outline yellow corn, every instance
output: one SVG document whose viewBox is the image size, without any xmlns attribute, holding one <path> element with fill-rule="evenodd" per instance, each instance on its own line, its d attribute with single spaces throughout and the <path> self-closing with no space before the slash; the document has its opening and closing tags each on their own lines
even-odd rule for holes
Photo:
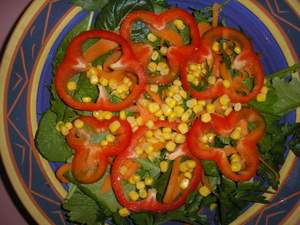
<svg viewBox="0 0 300 225">
<path fill-rule="evenodd" d="M 180 185 L 179 185 L 181 189 L 185 189 L 189 186 L 190 180 L 186 178 L 183 178 L 180 183 Z"/>
<path fill-rule="evenodd" d="M 159 58 L 159 52 L 158 51 L 154 51 L 151 56 L 151 59 L 155 61 L 156 60 Z"/>
<path fill-rule="evenodd" d="M 215 105 L 211 103 L 210 103 L 206 105 L 206 109 L 207 113 L 214 113 L 215 111 Z"/>
<path fill-rule="evenodd" d="M 158 91 L 158 85 L 152 84 L 154 85 L 150 85 L 150 90 L 153 92 L 157 93 Z"/>
<path fill-rule="evenodd" d="M 135 150 L 136 154 L 140 156 L 141 155 L 144 153 L 144 150 L 140 147 L 139 146 L 135 148 Z"/>
<path fill-rule="evenodd" d="M 188 160 L 187 159 L 186 164 L 189 169 L 194 169 L 196 166 L 196 162 L 193 160 Z"/>
<path fill-rule="evenodd" d="M 107 120 L 110 120 L 111 119 L 113 115 L 112 112 L 108 111 L 104 111 L 103 114 L 103 118 Z"/>
<path fill-rule="evenodd" d="M 179 19 L 177 19 L 173 22 L 177 29 L 182 30 L 185 28 L 185 25 L 183 21 Z"/>
<path fill-rule="evenodd" d="M 192 177 L 192 173 L 190 172 L 186 172 L 184 173 L 184 177 L 187 177 L 185 178 L 191 179 Z"/>
<path fill-rule="evenodd" d="M 225 109 L 224 115 L 227 116 L 233 111 L 231 107 L 230 108 L 226 108 L 226 111 Z"/>
<path fill-rule="evenodd" d="M 207 133 L 208 142 L 211 143 L 213 142 L 216 135 L 213 133 Z"/>
<path fill-rule="evenodd" d="M 166 146 L 165 146 L 168 152 L 174 152 L 176 148 L 176 144 L 172 141 L 168 141 L 170 142 L 167 142 Z"/>
<path fill-rule="evenodd" d="M 154 34 L 150 33 L 147 35 L 147 39 L 151 42 L 155 42 L 157 39 L 157 38 Z"/>
<path fill-rule="evenodd" d="M 139 192 L 139 197 L 143 199 L 147 198 L 148 194 L 146 190 L 144 189 L 140 189 Z"/>
<path fill-rule="evenodd" d="M 165 62 L 159 62 L 157 65 L 157 71 L 161 71 L 165 69 L 169 68 L 167 63 Z"/>
<path fill-rule="evenodd" d="M 192 112 L 190 109 L 188 110 L 182 114 L 181 119 L 183 122 L 188 122 L 192 113 Z"/>
<path fill-rule="evenodd" d="M 204 135 L 200 137 L 200 141 L 205 144 L 209 143 L 208 142 L 208 136 L 206 135 Z"/>
<path fill-rule="evenodd" d="M 187 98 L 187 92 L 183 90 L 180 90 L 179 93 L 182 98 L 185 99 Z"/>
<path fill-rule="evenodd" d="M 123 109 L 121 112 L 120 110 L 120 119 L 122 120 L 126 120 L 126 113 Z"/>
<path fill-rule="evenodd" d="M 129 210 L 125 208 L 121 208 L 121 210 L 120 208 L 118 212 L 121 217 L 126 217 L 130 214 Z"/>
<path fill-rule="evenodd" d="M 229 99 L 228 95 L 224 94 L 226 95 L 221 96 L 219 100 L 222 105 L 224 106 L 229 104 L 230 102 L 230 97 Z"/>
<path fill-rule="evenodd" d="M 175 121 L 177 117 L 175 112 L 172 112 L 168 117 L 168 119 L 170 122 Z"/>
<path fill-rule="evenodd" d="M 241 52 L 241 48 L 238 46 L 237 45 L 234 49 L 234 51 L 236 54 L 240 54 Z"/>
<path fill-rule="evenodd" d="M 65 126 L 61 126 L 60 131 L 63 136 L 65 136 L 69 134 L 69 129 Z"/>
<path fill-rule="evenodd" d="M 109 130 L 113 133 L 115 133 L 121 126 L 121 125 L 119 121 L 113 121 L 109 126 Z"/>
<path fill-rule="evenodd" d="M 118 82 L 117 84 L 116 80 L 112 80 L 114 79 L 110 80 L 109 81 L 109 85 L 112 89 L 116 89 L 118 86 Z"/>
<path fill-rule="evenodd" d="M 174 98 L 167 97 L 165 101 L 167 105 L 171 108 L 174 108 L 176 105 L 176 100 L 172 99 Z"/>
<path fill-rule="evenodd" d="M 232 154 L 230 157 L 230 159 L 231 163 L 238 162 L 240 162 L 240 158 L 241 159 L 239 155 L 240 154 Z"/>
<path fill-rule="evenodd" d="M 268 92 L 268 88 L 265 86 L 263 86 L 261 90 L 262 95 L 263 94 L 267 94 Z"/>
<path fill-rule="evenodd" d="M 154 62 L 150 62 L 147 67 L 149 71 L 153 73 L 156 72 L 157 68 L 157 64 Z"/>
<path fill-rule="evenodd" d="M 188 100 L 186 103 L 186 104 L 188 108 L 193 108 L 196 104 L 197 106 L 197 100 L 192 98 L 193 99 Z"/>
<path fill-rule="evenodd" d="M 151 138 L 153 136 L 153 132 L 150 130 L 148 130 L 145 135 L 147 138 Z"/>
<path fill-rule="evenodd" d="M 151 120 L 150 120 L 146 122 L 146 126 L 150 129 L 152 129 L 154 126 L 154 122 Z"/>
<path fill-rule="evenodd" d="M 237 172 L 241 171 L 242 167 L 242 166 L 240 162 L 234 162 L 232 163 L 231 164 L 231 169 L 233 172 Z"/>
<path fill-rule="evenodd" d="M 230 81 L 229 80 L 225 80 L 224 79 L 223 84 L 225 88 L 229 88 L 231 85 Z"/>
<path fill-rule="evenodd" d="M 88 78 L 94 75 L 97 75 L 98 73 L 97 68 L 93 67 L 91 67 L 87 72 L 87 76 Z"/>
<path fill-rule="evenodd" d="M 212 46 L 212 50 L 215 52 L 219 52 L 220 50 L 220 43 L 216 41 L 215 41 Z"/>
<path fill-rule="evenodd" d="M 129 198 L 133 201 L 137 201 L 139 198 L 139 194 L 135 191 L 130 191 L 128 194 Z"/>
<path fill-rule="evenodd" d="M 211 193 L 210 189 L 206 186 L 201 186 L 198 191 L 199 191 L 199 194 L 204 197 L 207 197 L 210 193 L 211 195 Z"/>
<path fill-rule="evenodd" d="M 101 146 L 107 146 L 108 145 L 108 141 L 106 140 L 102 140 L 100 143 Z"/>
<path fill-rule="evenodd" d="M 86 103 L 90 103 L 92 101 L 91 97 L 89 97 L 85 96 L 87 97 L 82 97 L 82 102 Z"/>
<path fill-rule="evenodd" d="M 241 103 L 238 103 L 234 104 L 234 109 L 235 111 L 239 111 L 243 108 L 242 107 Z"/>
<path fill-rule="evenodd" d="M 211 120 L 211 115 L 209 113 L 205 113 L 201 115 L 201 121 L 204 123 L 209 123 Z"/>
<path fill-rule="evenodd" d="M 56 125 L 56 130 L 60 132 L 61 127 L 65 126 L 64 125 L 63 121 L 59 121 Z"/>
<path fill-rule="evenodd" d="M 66 124 L 65 122 L 65 127 L 69 130 L 71 130 L 73 128 L 73 124 L 71 122 L 67 122 Z"/>
<path fill-rule="evenodd" d="M 200 104 L 198 104 L 193 107 L 193 111 L 196 115 L 197 114 L 203 111 L 203 106 Z"/>
<path fill-rule="evenodd" d="M 241 129 L 242 128 L 238 127 L 237 128 L 236 127 L 232 133 L 231 133 L 230 137 L 234 140 L 239 140 L 241 137 Z"/>
<path fill-rule="evenodd" d="M 189 170 L 189 169 L 186 162 L 182 162 L 182 164 L 181 162 L 179 166 L 180 172 L 185 173 L 183 172 L 188 172 Z"/>
<path fill-rule="evenodd" d="M 164 46 L 160 48 L 160 52 L 162 55 L 166 55 L 168 51 L 168 48 Z"/>
<path fill-rule="evenodd" d="M 146 147 L 145 150 L 146 153 L 149 154 L 152 152 L 153 152 L 154 149 L 153 146 L 150 145 Z"/>
<path fill-rule="evenodd" d="M 160 171 L 163 173 L 167 172 L 168 168 L 168 166 L 169 166 L 167 161 L 161 161 L 160 164 Z"/>
<path fill-rule="evenodd" d="M 208 81 L 209 84 L 214 85 L 216 82 L 216 77 L 214 76 L 209 76 L 207 81 Z"/>
<path fill-rule="evenodd" d="M 97 75 L 93 75 L 89 77 L 91 78 L 89 79 L 91 84 L 95 85 L 98 84 L 99 80 Z"/>
<path fill-rule="evenodd" d="M 157 112 L 160 108 L 159 104 L 154 102 L 151 102 L 148 106 L 149 111 L 152 113 L 153 113 Z"/>
<path fill-rule="evenodd" d="M 184 143 L 186 138 L 185 135 L 181 134 L 176 134 L 175 139 L 174 138 L 175 143 L 181 144 Z"/>
<path fill-rule="evenodd" d="M 163 116 L 163 111 L 162 110 L 158 110 L 155 114 L 156 118 L 157 117 Z"/>
<path fill-rule="evenodd" d="M 107 141 L 112 143 L 113 142 L 115 141 L 115 136 L 111 134 L 108 134 L 106 138 Z"/>
<path fill-rule="evenodd" d="M 258 102 L 262 102 L 266 101 L 266 94 L 262 93 L 259 93 L 256 97 L 256 99 Z"/>
<path fill-rule="evenodd" d="M 180 123 L 178 126 L 178 130 L 183 134 L 187 133 L 188 131 L 188 127 L 187 123 Z"/>
<path fill-rule="evenodd" d="M 77 83 L 74 81 L 69 81 L 67 84 L 67 88 L 69 91 L 73 91 L 77 89 Z"/>
<path fill-rule="evenodd" d="M 154 181 L 153 177 L 148 176 L 144 178 L 146 179 L 144 180 L 145 184 L 145 185 L 150 186 L 154 183 Z"/>
<path fill-rule="evenodd" d="M 124 166 L 121 166 L 120 170 L 120 174 L 123 175 L 128 171 L 128 168 L 127 167 L 123 165 Z"/>
<path fill-rule="evenodd" d="M 138 190 L 143 189 L 145 188 L 145 184 L 144 181 L 139 181 L 136 183 L 136 187 Z"/>
<path fill-rule="evenodd" d="M 184 108 L 181 106 L 177 106 L 175 107 L 174 108 L 174 112 L 175 112 L 177 117 L 181 117 L 184 112 Z"/>
<path fill-rule="evenodd" d="M 100 84 L 103 86 L 108 86 L 108 82 L 109 83 L 107 79 L 103 78 L 100 78 Z"/>
<path fill-rule="evenodd" d="M 181 81 L 176 79 L 176 80 L 173 81 L 173 84 L 176 86 L 180 87 L 182 84 L 182 82 Z"/>
</svg>

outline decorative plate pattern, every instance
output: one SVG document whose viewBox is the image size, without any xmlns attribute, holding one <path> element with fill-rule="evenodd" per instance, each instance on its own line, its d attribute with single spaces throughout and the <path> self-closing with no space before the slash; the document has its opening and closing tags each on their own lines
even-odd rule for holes
<svg viewBox="0 0 300 225">
<path fill-rule="evenodd" d="M 48 88 L 52 80 L 51 63 L 59 44 L 68 31 L 87 16 L 87 12 L 71 5 L 68 0 L 35 0 L 23 16 L 11 38 L 2 61 L 0 81 L 0 112 L 1 118 L 0 129 L 1 151 L 3 162 L 9 177 L 20 199 L 35 220 L 40 224 L 53 224 L 60 225 L 69 223 L 65 221 L 64 213 L 61 209 L 61 204 L 66 193 L 64 187 L 56 180 L 53 171 L 58 165 L 46 162 L 39 154 L 34 144 L 34 136 L 40 116 L 49 106 L 49 93 Z M 251 38 L 257 51 L 264 53 L 262 60 L 266 74 L 279 70 L 298 61 L 300 49 L 299 34 L 300 30 L 299 21 L 300 3 L 296 0 L 281 1 L 277 0 L 266 0 L 252 1 L 244 0 L 236 1 L 232 0 L 225 8 L 223 13 L 229 26 L 242 27 L 244 32 Z M 282 224 L 295 225 L 300 223 L 300 179 L 300 160 L 295 159 L 293 154 L 289 153 L 281 171 L 281 185 L 277 194 L 268 197 L 272 202 L 268 205 L 253 204 L 233 224 L 240 224 L 256 225 L 265 224 Z M 197 0 L 169 0 L 170 4 L 185 8 L 201 8 L 213 1 Z M 286 117 L 286 122 L 300 121 L 300 113 L 295 112 Z"/>
</svg>

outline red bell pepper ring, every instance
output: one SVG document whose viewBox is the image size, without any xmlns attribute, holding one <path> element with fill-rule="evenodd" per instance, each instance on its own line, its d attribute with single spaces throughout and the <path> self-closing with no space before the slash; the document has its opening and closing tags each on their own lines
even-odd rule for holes
<svg viewBox="0 0 300 225">
<path fill-rule="evenodd" d="M 138 62 L 130 46 L 124 38 L 112 32 L 100 30 L 92 30 L 80 34 L 73 39 L 68 47 L 64 60 L 59 66 L 56 72 L 54 83 L 59 97 L 68 105 L 73 108 L 81 110 L 96 110 L 119 111 L 133 104 L 134 102 L 144 91 L 146 80 L 143 66 Z M 88 39 L 101 38 L 116 42 L 116 43 L 120 44 L 123 54 L 119 61 L 113 65 L 115 70 L 122 70 L 130 72 L 134 74 L 138 77 L 138 84 L 132 89 L 130 94 L 121 103 L 112 103 L 107 96 L 104 88 L 100 89 L 99 97 L 95 103 L 86 103 L 77 101 L 68 93 L 67 86 L 68 81 L 74 76 L 80 72 L 88 71 L 89 64 L 84 58 L 82 50 L 82 46 Z"/>
<path fill-rule="evenodd" d="M 181 65 L 181 79 L 185 90 L 190 92 L 193 97 L 199 99 L 209 99 L 218 97 L 227 94 L 230 98 L 232 102 L 246 103 L 255 98 L 260 91 L 263 85 L 264 77 L 262 66 L 258 58 L 255 54 L 251 43 L 245 35 L 235 29 L 223 27 L 217 27 L 211 29 L 204 34 L 201 41 L 201 48 Z M 213 52 L 212 49 L 213 43 L 222 39 L 225 39 L 237 43 L 241 50 L 240 54 L 233 59 L 232 64 L 232 68 L 237 70 L 245 74 L 254 79 L 254 86 L 252 90 L 247 89 L 243 82 L 243 80 L 247 78 L 240 76 L 232 77 L 225 65 L 225 63 L 221 63 L 221 56 Z M 210 84 L 203 90 L 199 91 L 191 87 L 191 86 L 187 79 L 187 66 L 191 63 L 202 63 L 206 61 L 212 65 L 212 72 L 211 76 L 215 76 L 216 80 L 216 84 Z M 231 84 L 230 88 L 224 88 L 223 82 L 220 78 L 229 80 Z"/>
<path fill-rule="evenodd" d="M 131 40 L 131 29 L 133 24 L 137 21 L 141 21 L 147 24 L 152 33 L 161 38 L 169 41 L 173 46 L 169 48 L 166 57 L 171 69 L 169 75 L 159 76 L 153 76 L 155 77 L 148 76 L 148 83 L 166 84 L 175 79 L 180 67 L 181 62 L 183 57 L 187 57 L 196 49 L 200 46 L 200 37 L 198 28 L 195 20 L 192 15 L 182 9 L 178 8 L 173 8 L 158 14 L 143 10 L 131 12 L 123 21 L 120 29 L 120 33 L 124 38 L 130 42 L 134 49 L 136 49 L 136 53 L 141 61 L 145 64 L 149 63 L 153 50 L 153 48 L 148 44 L 134 44 Z M 180 38 L 179 34 L 175 32 L 171 32 L 172 30 L 167 27 L 168 23 L 172 22 L 177 19 L 181 20 L 190 28 L 191 41 L 190 45 L 184 46 L 183 42 Z"/>
<path fill-rule="evenodd" d="M 262 117 L 253 109 L 244 109 L 239 112 L 232 112 L 227 118 L 213 113 L 211 123 L 204 123 L 199 120 L 196 120 L 193 125 L 187 136 L 187 142 L 191 152 L 195 157 L 201 160 L 211 160 L 215 161 L 221 172 L 227 177 L 235 181 L 245 181 L 251 179 L 256 173 L 259 163 L 259 154 L 256 145 L 262 138 L 265 132 L 265 123 Z M 237 142 L 235 147 L 226 145 L 224 148 L 212 147 L 200 140 L 202 136 L 213 131 L 217 135 L 221 135 L 230 136 L 231 132 L 238 126 L 241 128 L 242 136 Z M 241 161 L 244 162 L 245 166 L 240 172 L 236 173 L 231 170 L 231 166 L 228 157 L 233 153 L 237 153 L 241 156 Z M 255 125 L 252 130 L 248 129 L 248 121 Z"/>
<path fill-rule="evenodd" d="M 254 53 L 250 52 L 246 52 L 239 55 L 234 59 L 232 64 L 232 68 L 237 70 L 245 74 L 250 77 L 244 77 L 240 76 L 232 77 L 224 64 L 221 65 L 220 70 L 220 74 L 224 79 L 229 80 L 231 84 L 229 88 L 224 89 L 224 93 L 228 95 L 233 103 L 246 103 L 256 98 L 256 97 L 260 92 L 264 84 L 264 75 L 262 66 L 258 58 Z M 249 87 L 248 87 L 243 84 L 243 80 L 253 78 L 253 87 L 250 91 Z"/>
<path fill-rule="evenodd" d="M 84 122 L 84 128 L 79 128 L 73 127 L 70 131 L 66 138 L 68 144 L 74 151 L 74 157 L 72 160 L 72 173 L 77 180 L 82 183 L 93 183 L 100 179 L 106 170 L 108 163 L 108 158 L 110 157 L 117 156 L 121 152 L 129 145 L 132 133 L 130 124 L 125 120 L 120 120 L 116 117 L 111 118 L 113 119 L 100 121 L 93 117 L 87 116 L 81 116 L 79 119 Z M 100 143 L 91 143 L 91 139 L 92 135 L 103 132 L 107 132 L 109 125 L 115 121 L 119 121 L 121 125 L 114 135 L 115 135 L 115 140 L 111 143 L 105 146 L 101 146 Z"/>
<path fill-rule="evenodd" d="M 122 184 L 122 178 L 121 169 L 126 159 L 131 159 L 133 160 L 138 157 L 135 151 L 135 147 L 138 143 L 141 137 L 143 137 L 148 130 L 147 126 L 142 126 L 132 135 L 132 140 L 130 144 L 126 150 L 116 158 L 113 164 L 112 169 L 111 175 L 112 183 L 112 187 L 117 198 L 121 205 L 132 211 L 137 212 L 147 211 L 152 212 L 162 212 L 160 213 L 171 211 L 176 209 L 183 205 L 189 193 L 190 193 L 196 189 L 201 179 L 202 170 L 201 166 L 198 162 L 194 168 L 193 175 L 187 188 L 183 190 L 179 197 L 175 201 L 171 203 L 167 203 L 159 202 L 156 198 L 156 190 L 152 189 L 149 189 L 147 198 L 143 200 L 131 201 L 126 198 Z M 172 123 L 165 121 L 156 121 L 154 125 L 154 129 L 164 127 L 168 127 L 173 130 L 178 131 L 177 126 L 179 125 L 176 123 Z M 178 151 L 180 156 L 184 155 L 196 160 L 190 153 L 186 144 L 183 144 Z M 175 152 L 170 155 L 174 155 L 177 153 Z"/>
</svg>

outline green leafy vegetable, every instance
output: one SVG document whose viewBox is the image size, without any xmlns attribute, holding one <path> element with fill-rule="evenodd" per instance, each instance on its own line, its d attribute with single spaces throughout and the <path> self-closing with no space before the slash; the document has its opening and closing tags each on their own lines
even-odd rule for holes
<svg viewBox="0 0 300 225">
<path fill-rule="evenodd" d="M 168 168 L 167 172 L 164 173 L 155 181 L 154 188 L 157 189 L 157 197 L 158 201 L 162 201 L 167 187 L 168 185 L 169 180 L 172 170 L 172 165 L 170 164 Z"/>
<path fill-rule="evenodd" d="M 160 175 L 160 171 L 159 164 L 155 162 L 151 161 L 147 159 L 136 159 L 136 162 L 140 164 L 141 165 L 141 169 L 138 172 L 138 173 L 143 179 L 146 176 L 150 176 L 154 178 L 155 179 Z"/>
<path fill-rule="evenodd" d="M 107 218 L 105 214 L 103 214 L 101 210 L 98 206 L 97 203 L 82 192 L 76 187 L 74 187 L 75 189 L 72 193 L 72 195 L 67 197 L 69 198 L 64 201 L 63 208 L 68 211 L 67 215 L 69 220 L 73 222 L 80 223 L 88 225 L 92 225 L 103 224 Z"/>
<path fill-rule="evenodd" d="M 103 140 L 105 140 L 108 134 L 108 132 L 102 132 L 94 134 L 93 134 L 90 139 L 90 143 L 94 144 L 98 144 Z"/>
<path fill-rule="evenodd" d="M 154 220 L 155 220 L 153 215 L 150 213 L 135 213 L 130 215 L 131 220 L 135 223 L 134 224 L 138 225 L 142 224 L 140 225 L 152 225 L 154 224 Z"/>
<path fill-rule="evenodd" d="M 129 13 L 135 10 L 139 10 L 143 9 L 153 11 L 153 5 L 151 1 L 149 0 L 111 0 L 108 4 L 104 6 L 98 18 L 96 19 L 95 28 L 99 29 L 114 30 L 118 30 L 121 22 L 124 17 Z"/>
<path fill-rule="evenodd" d="M 91 84 L 85 73 L 81 73 L 78 80 L 77 84 L 77 88 L 74 94 L 74 97 L 77 101 L 81 101 L 83 97 L 91 97 L 91 98 L 93 102 L 97 99 L 99 92 L 98 87 L 95 85 Z"/>
<path fill-rule="evenodd" d="M 81 7 L 86 10 L 91 11 L 99 11 L 110 1 L 108 0 L 71 0 L 71 3 Z"/>
<path fill-rule="evenodd" d="M 56 130 L 57 118 L 56 114 L 50 110 L 48 110 L 42 117 L 40 121 L 39 128 L 36 134 L 35 141 L 36 139 L 36 144 L 40 152 L 47 160 L 57 162 L 64 162 L 68 160 L 72 155 L 72 151 L 66 142 L 64 136 L 63 136 Z"/>
</svg>

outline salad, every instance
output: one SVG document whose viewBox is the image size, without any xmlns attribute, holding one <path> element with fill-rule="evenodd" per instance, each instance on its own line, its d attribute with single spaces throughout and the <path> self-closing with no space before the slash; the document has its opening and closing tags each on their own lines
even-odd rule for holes
<svg viewBox="0 0 300 225">
<path fill-rule="evenodd" d="M 163 0 L 127 0 L 91 1 L 71 0 L 91 13 L 68 33 L 58 49 L 53 65 L 54 80 L 51 89 L 51 107 L 41 118 L 36 136 L 36 144 L 41 154 L 49 161 L 60 163 L 55 175 L 66 187 L 68 191 L 63 207 L 70 222 L 90 225 L 111 223 L 116 224 L 157 225 L 169 221 L 178 221 L 188 224 L 230 224 L 251 203 L 268 203 L 263 193 L 275 192 L 279 185 L 279 170 L 284 161 L 287 147 L 300 156 L 300 124 L 282 124 L 282 118 L 300 105 L 300 80 L 291 74 L 299 69 L 300 65 L 296 64 L 270 75 L 265 75 L 259 54 L 255 51 L 249 38 L 241 31 L 226 26 L 226 21 L 219 15 L 227 2 L 191 12 L 170 6 Z M 93 20 L 98 11 L 102 12 Z"/>
</svg>

